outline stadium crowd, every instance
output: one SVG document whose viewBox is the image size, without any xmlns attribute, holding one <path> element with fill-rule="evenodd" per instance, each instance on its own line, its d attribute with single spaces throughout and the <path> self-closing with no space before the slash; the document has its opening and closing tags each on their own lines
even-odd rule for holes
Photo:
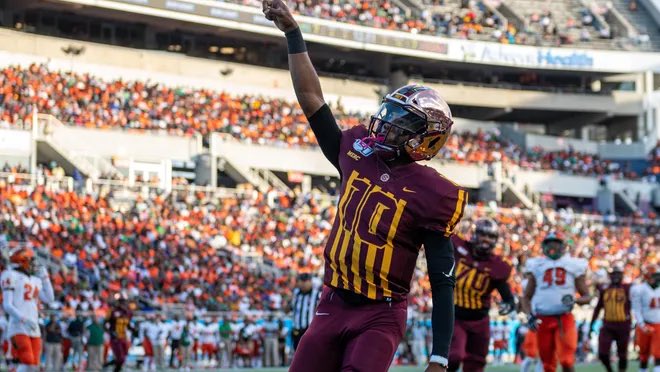
<svg viewBox="0 0 660 372">
<path fill-rule="evenodd" d="M 212 132 L 227 133 L 243 142 L 290 147 L 308 147 L 318 145 L 299 107 L 292 102 L 255 96 L 236 96 L 223 92 L 185 87 L 171 87 L 149 82 L 114 80 L 107 82 L 92 75 L 69 72 L 50 71 L 45 65 L 34 64 L 26 68 L 13 66 L 4 68 L 0 77 L 3 88 L 0 92 L 0 127 L 21 127 L 29 120 L 34 104 L 40 112 L 52 114 L 68 125 L 101 129 L 120 128 L 128 130 L 160 130 L 177 135 L 191 135 L 198 133 L 207 138 Z M 526 150 L 506 140 L 495 131 L 485 132 L 454 133 L 439 156 L 442 159 L 481 164 L 501 161 L 508 166 L 517 166 L 525 169 L 552 170 L 581 175 L 610 175 L 617 178 L 645 179 L 651 182 L 657 182 L 658 166 L 651 166 L 643 173 L 634 172 L 625 165 L 600 159 L 596 156 L 571 150 L 561 151 L 544 151 L 540 148 Z M 343 129 L 368 121 L 368 117 L 345 112 L 339 107 L 335 112 Z M 657 164 L 657 149 L 652 156 Z"/>
<path fill-rule="evenodd" d="M 591 29 L 596 30 L 601 38 L 610 38 L 609 28 L 594 23 L 594 19 L 591 8 L 574 9 L 576 15 L 561 22 L 555 19 L 551 11 L 542 8 L 530 14 L 519 14 L 524 18 L 525 26 L 520 30 L 495 10 L 501 1 L 463 0 L 455 3 L 443 0 L 423 1 L 425 7 L 418 11 L 402 8 L 392 1 L 386 0 L 336 0 L 329 2 L 310 0 L 295 0 L 288 3 L 295 13 L 316 18 L 328 19 L 350 24 L 421 34 L 435 35 L 463 39 L 473 39 L 494 41 L 505 44 L 544 45 L 563 45 L 591 41 Z M 229 2 L 261 8 L 261 0 L 220 0 Z"/>
<path fill-rule="evenodd" d="M 212 361 L 195 353 L 190 358 L 208 367 L 221 360 L 228 366 L 263 365 L 264 335 L 281 338 L 281 344 L 286 345 L 289 331 L 285 323 L 275 321 L 277 332 L 267 331 L 262 311 L 286 311 L 297 272 L 318 273 L 321 267 L 322 248 L 335 212 L 334 204 L 314 194 L 292 194 L 273 191 L 264 193 L 248 190 L 231 198 L 213 199 L 201 194 L 178 197 L 174 195 L 157 195 L 121 203 L 106 195 L 58 191 L 42 186 L 33 189 L 3 184 L 0 188 L 0 247 L 4 250 L 17 241 L 26 241 L 61 264 L 61 270 L 50 272 L 57 300 L 50 310 L 56 310 L 61 336 L 52 338 L 64 342 L 70 365 L 79 365 L 75 350 L 80 333 L 71 334 L 71 323 L 84 314 L 101 322 L 109 308 L 108 299 L 121 290 L 131 299 L 135 311 L 146 312 L 175 308 L 188 316 L 218 322 L 212 315 L 222 311 L 234 315 L 224 320 L 229 326 L 223 342 L 230 346 L 222 357 L 214 354 Z M 510 259 L 515 268 L 511 283 L 514 293 L 521 294 L 520 269 L 528 257 L 539 254 L 540 239 L 550 227 L 564 233 L 575 256 L 588 258 L 593 281 L 597 283 L 607 277 L 606 268 L 613 262 L 625 262 L 627 276 L 632 279 L 638 276 L 642 262 L 658 262 L 657 248 L 660 231 L 656 220 L 615 218 L 573 213 L 572 211 L 501 209 L 478 205 L 470 209 L 457 233 L 469 237 L 470 221 L 485 215 L 495 218 L 500 227 L 500 237 L 496 250 Z M 431 304 L 430 288 L 424 266 L 420 261 L 414 277 L 409 302 L 410 326 L 408 341 L 424 339 L 428 343 L 429 329 L 426 323 Z M 409 343 L 403 343 L 395 361 L 402 364 L 414 362 L 416 357 Z M 281 360 L 286 364 L 289 349 L 285 349 Z M 136 333 L 134 342 L 139 345 L 140 333 Z M 166 335 L 161 342 L 170 342 Z"/>
<path fill-rule="evenodd" d="M 118 206 L 110 196 L 78 194 L 74 192 L 50 191 L 40 186 L 30 192 L 22 188 L 3 186 L 0 190 L 0 241 L 29 241 L 33 246 L 48 251 L 66 269 L 53 274 L 53 284 L 62 309 L 75 309 L 85 300 L 87 309 L 103 305 L 98 301 L 121 289 L 133 297 L 139 295 L 148 308 L 184 303 L 188 310 L 234 311 L 246 314 L 252 311 L 279 310 L 290 300 L 295 273 L 303 271 L 317 273 L 321 269 L 323 245 L 335 214 L 335 206 L 312 194 L 261 193 L 253 191 L 235 197 L 213 200 L 202 194 L 180 199 L 161 195 Z M 656 261 L 659 229 L 652 220 L 611 220 L 596 216 L 546 210 L 538 213 L 525 210 L 492 210 L 480 205 L 465 222 L 486 214 L 496 219 L 501 227 L 498 251 L 510 258 L 516 267 L 520 267 L 528 256 L 537 254 L 541 238 L 550 226 L 565 233 L 576 256 L 589 258 L 592 271 L 596 272 L 615 260 L 626 262 L 632 278 L 638 275 L 640 260 Z M 422 264 L 413 287 L 411 303 L 416 311 L 425 312 L 429 309 L 429 286 Z M 520 293 L 520 276 L 515 276 L 514 288 Z"/>
</svg>

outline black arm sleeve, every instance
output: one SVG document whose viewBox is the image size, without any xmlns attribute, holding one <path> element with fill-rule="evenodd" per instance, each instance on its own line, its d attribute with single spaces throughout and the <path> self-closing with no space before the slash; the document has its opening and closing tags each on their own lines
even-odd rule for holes
<svg viewBox="0 0 660 372">
<path fill-rule="evenodd" d="M 341 171 L 339 165 L 339 153 L 340 147 L 341 131 L 328 105 L 326 103 L 308 118 L 312 131 L 313 131 L 321 149 L 324 155 L 339 172 L 341 178 Z"/>
<path fill-rule="evenodd" d="M 513 305 L 515 304 L 515 300 L 513 294 L 509 285 L 506 280 L 501 280 L 496 282 L 495 287 L 500 295 L 502 299 L 503 302 Z"/>
<path fill-rule="evenodd" d="M 427 232 L 424 238 L 424 244 L 431 287 L 433 303 L 432 316 L 433 343 L 432 354 L 448 358 L 449 348 L 453 332 L 454 318 L 454 309 L 453 294 L 455 283 L 453 246 L 450 239 L 440 232 Z"/>
</svg>

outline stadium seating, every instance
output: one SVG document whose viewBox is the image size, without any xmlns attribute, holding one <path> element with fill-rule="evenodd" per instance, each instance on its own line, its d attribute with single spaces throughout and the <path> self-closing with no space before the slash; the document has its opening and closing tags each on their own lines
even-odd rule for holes
<svg viewBox="0 0 660 372">
<path fill-rule="evenodd" d="M 261 193 L 254 191 L 213 201 L 200 193 L 191 198 L 176 198 L 172 195 L 154 195 L 122 206 L 115 204 L 109 196 L 48 190 L 41 186 L 32 190 L 4 184 L 0 189 L 1 234 L 5 241 L 29 241 L 37 248 L 47 250 L 68 269 L 54 275 L 56 292 L 69 302 L 78 297 L 81 291 L 93 289 L 107 299 L 107 294 L 121 289 L 157 304 L 182 303 L 192 308 L 241 311 L 268 309 L 270 295 L 288 299 L 291 293 L 293 273 L 301 271 L 320 272 L 323 246 L 335 214 L 335 206 L 314 194 Z M 616 219 L 612 216 L 579 215 L 569 211 L 492 210 L 482 206 L 474 206 L 458 232 L 465 233 L 472 220 L 485 215 L 495 218 L 501 226 L 498 251 L 510 258 L 516 267 L 520 267 L 528 256 L 539 254 L 540 240 L 549 226 L 565 233 L 575 255 L 588 258 L 594 272 L 614 261 L 626 262 L 631 276 L 639 275 L 640 260 L 657 260 L 658 226 L 648 219 Z M 414 307 L 423 313 L 430 305 L 429 287 L 424 266 L 420 265 L 414 282 L 411 299 Z M 519 293 L 521 279 L 518 274 L 513 281 Z"/>
<path fill-rule="evenodd" d="M 184 87 L 173 87 L 141 81 L 104 80 L 92 75 L 67 72 L 51 71 L 44 65 L 33 64 L 27 68 L 9 67 L 3 69 L 0 78 L 5 88 L 0 94 L 0 102 L 4 103 L 0 111 L 0 125 L 9 127 L 27 122 L 32 112 L 31 108 L 34 104 L 40 112 L 52 114 L 68 125 L 91 128 L 119 128 L 131 130 L 165 131 L 178 135 L 190 135 L 197 133 L 206 136 L 213 132 L 227 133 L 244 142 L 289 147 L 305 147 L 316 146 L 316 141 L 299 107 L 294 102 L 251 95 L 234 96 L 226 92 Z M 441 159 L 481 164 L 490 163 L 497 160 L 526 169 L 543 170 L 555 170 L 578 175 L 612 175 L 618 178 L 638 179 L 645 176 L 652 182 L 656 181 L 651 169 L 645 174 L 637 174 L 616 163 L 600 160 L 596 156 L 573 151 L 545 152 L 537 148 L 528 151 L 491 133 L 466 133 L 455 133 L 440 155 Z M 345 113 L 340 108 L 334 111 L 344 129 L 368 121 L 367 116 Z"/>
<path fill-rule="evenodd" d="M 575 1 L 520 0 L 485 1 L 481 0 L 445 0 L 423 1 L 414 0 L 399 2 L 384 0 L 355 1 L 341 0 L 326 2 L 311 0 L 296 0 L 290 2 L 290 7 L 298 14 L 352 24 L 385 29 L 466 39 L 493 41 L 508 44 L 543 45 L 547 46 L 578 45 L 582 47 L 607 49 L 620 48 L 656 48 L 660 45 L 653 41 L 653 36 L 660 36 L 660 32 L 653 28 L 653 20 L 647 15 L 631 9 L 626 0 L 616 0 L 606 6 L 588 5 Z M 616 18 L 630 28 L 613 35 L 607 19 Z M 246 5 L 261 8 L 261 0 L 219 0 Z M 513 19 L 506 19 L 497 7 L 505 7 Z M 609 16 L 613 12 L 617 12 L 616 16 Z M 640 30 L 634 29 L 639 24 Z"/>
</svg>

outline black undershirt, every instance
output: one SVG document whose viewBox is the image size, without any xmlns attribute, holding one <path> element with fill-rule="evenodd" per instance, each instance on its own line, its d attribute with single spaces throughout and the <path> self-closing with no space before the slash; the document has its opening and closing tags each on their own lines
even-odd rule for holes
<svg viewBox="0 0 660 372">
<path fill-rule="evenodd" d="M 433 348 L 432 355 L 437 355 L 448 358 L 449 346 L 453 331 L 454 316 L 453 295 L 455 280 L 453 269 L 454 265 L 453 246 L 449 238 L 440 232 L 427 231 L 422 239 L 425 249 L 434 305 L 443 304 L 443 306 L 434 306 L 432 314 L 433 342 Z M 339 162 L 341 131 L 328 105 L 324 105 L 308 118 L 311 128 L 314 133 L 324 155 L 339 172 L 341 178 Z M 444 274 L 452 273 L 448 276 Z"/>
</svg>

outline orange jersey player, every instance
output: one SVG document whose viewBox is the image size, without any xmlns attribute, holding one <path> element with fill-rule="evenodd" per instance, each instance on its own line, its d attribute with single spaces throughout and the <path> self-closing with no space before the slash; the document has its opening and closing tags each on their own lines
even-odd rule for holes
<svg viewBox="0 0 660 372">
<path fill-rule="evenodd" d="M 35 255 L 33 249 L 22 247 L 11 253 L 10 258 L 11 267 L 2 273 L 0 280 L 3 296 L 3 308 L 9 316 L 8 334 L 14 359 L 18 361 L 17 372 L 35 372 L 39 370 L 39 366 L 41 354 L 41 334 L 39 324 L 39 300 L 50 304 L 54 299 L 54 293 L 47 271 L 43 266 L 36 270 L 34 265 Z"/>
<path fill-rule="evenodd" d="M 545 257 L 535 258 L 528 260 L 525 272 L 528 281 L 522 301 L 523 311 L 529 315 L 529 325 L 531 329 L 538 329 L 538 339 L 539 353 L 545 372 L 555 372 L 558 358 L 564 372 L 573 372 L 577 347 L 577 330 L 575 320 L 571 311 L 575 304 L 587 304 L 591 299 L 585 277 L 587 266 L 586 260 L 573 258 L 566 254 L 566 246 L 563 239 L 554 234 L 550 234 L 542 241 L 542 247 Z M 574 298 L 576 291 L 581 295 L 578 299 Z"/>
</svg>

